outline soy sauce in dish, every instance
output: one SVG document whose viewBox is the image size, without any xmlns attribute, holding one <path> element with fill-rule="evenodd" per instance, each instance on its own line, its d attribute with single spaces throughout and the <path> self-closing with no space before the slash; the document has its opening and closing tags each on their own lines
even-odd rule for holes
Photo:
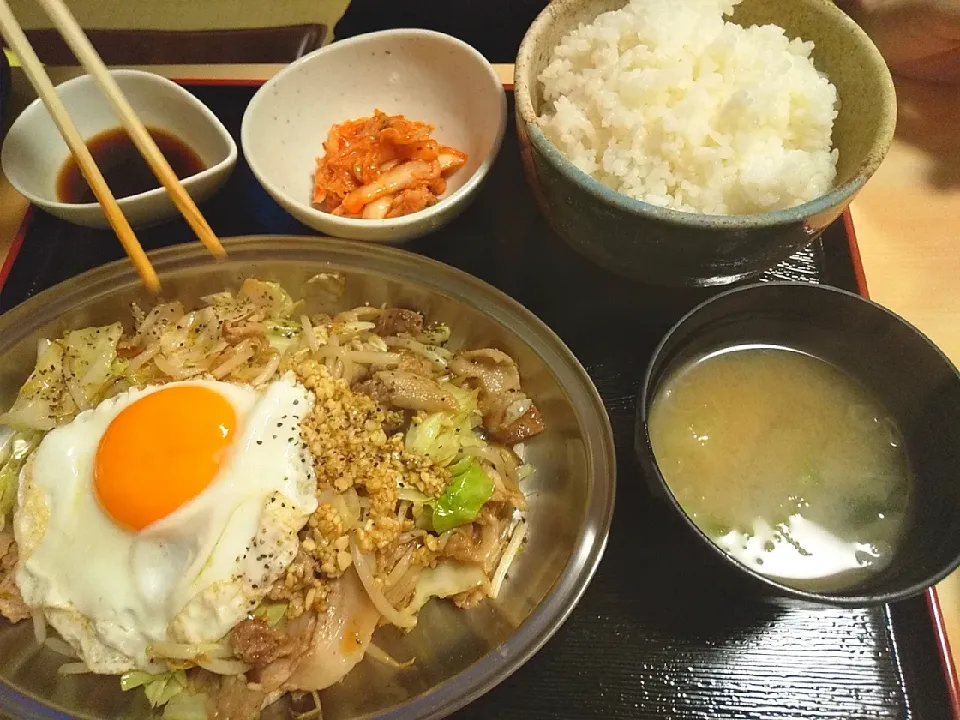
<svg viewBox="0 0 960 720">
<path fill-rule="evenodd" d="M 125 130 L 121 128 L 114 128 L 95 135 L 87 140 L 86 144 L 115 197 L 120 198 L 137 194 L 160 187 L 159 182 Z M 164 130 L 148 127 L 148 131 L 180 180 L 203 171 L 206 167 L 196 152 L 175 135 Z M 97 201 L 81 172 L 72 154 L 59 172 L 56 185 L 57 199 L 61 202 L 74 204 L 93 203 Z"/>
</svg>

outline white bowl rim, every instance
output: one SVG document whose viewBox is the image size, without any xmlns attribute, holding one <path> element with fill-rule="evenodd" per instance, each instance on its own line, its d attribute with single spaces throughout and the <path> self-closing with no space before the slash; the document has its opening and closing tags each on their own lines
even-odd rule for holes
<svg viewBox="0 0 960 720">
<path fill-rule="evenodd" d="M 502 81 L 490 62 L 474 47 L 465 42 L 445 33 L 420 28 L 398 28 L 366 33 L 332 43 L 305 55 L 286 66 L 260 87 L 248 103 L 244 114 L 241 129 L 241 145 L 248 165 L 260 184 L 271 194 L 275 194 L 285 202 L 295 206 L 310 216 L 331 226 L 400 229 L 426 222 L 436 215 L 443 213 L 446 207 L 453 205 L 472 192 L 485 178 L 497 156 L 506 131 L 507 119 L 507 101 Z M 266 181 L 255 160 L 248 151 L 249 119 L 252 109 L 261 97 L 285 77 L 322 55 L 338 49 L 360 44 L 387 37 L 431 37 L 446 42 L 471 56 L 486 69 L 490 78 L 501 91 L 499 96 L 500 116 L 493 145 L 482 162 L 462 186 L 432 206 L 418 212 L 390 219 L 376 219 L 346 218 L 319 210 L 279 189 L 272 183 Z"/>
<path fill-rule="evenodd" d="M 238 148 L 235 140 L 217 116 L 199 99 L 179 84 L 161 75 L 145 71 L 133 69 L 114 68 L 109 71 L 113 77 L 136 77 L 148 78 L 152 81 L 175 89 L 185 101 L 193 104 L 227 142 L 228 153 L 223 159 L 199 172 L 181 180 L 181 184 L 187 189 L 208 177 L 219 173 L 236 163 L 238 156 Z M 100 203 L 66 203 L 58 200 L 40 196 L 23 188 L 4 169 L 4 174 L 17 191 L 35 205 L 64 212 L 89 210 L 99 207 Z M 117 198 L 117 202 L 121 209 L 141 200 L 160 196 L 168 192 L 161 184 L 160 186 L 144 192 Z M 18 116 L 7 132 L 8 139 L 15 127 L 26 117 L 28 112 L 36 112 L 35 107 L 42 104 L 42 100 L 37 97 Z M 84 74 L 65 81 L 56 86 L 56 90 L 84 82 L 95 82 L 90 74 Z M 123 126 L 118 119 L 117 127 Z"/>
</svg>

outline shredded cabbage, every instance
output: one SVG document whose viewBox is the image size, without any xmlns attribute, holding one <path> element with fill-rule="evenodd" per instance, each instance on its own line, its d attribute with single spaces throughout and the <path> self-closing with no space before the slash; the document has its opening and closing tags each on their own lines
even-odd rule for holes
<svg viewBox="0 0 960 720">
<path fill-rule="evenodd" d="M 151 674 L 137 669 L 121 675 L 121 690 L 126 691 L 142 686 L 146 696 L 152 707 L 156 708 L 166 704 L 173 698 L 181 693 L 187 686 L 187 680 L 186 673 L 182 670 L 177 670 L 161 674 Z"/>
<path fill-rule="evenodd" d="M 337 272 L 321 272 L 307 280 L 307 285 L 310 290 L 321 299 L 330 302 L 335 302 L 340 300 L 346 291 L 347 280 L 344 274 Z"/>
<path fill-rule="evenodd" d="M 285 319 L 291 317 L 299 304 L 277 283 L 248 278 L 242 284 L 236 295 L 227 290 L 201 297 L 202 301 L 213 309 L 217 320 L 235 320 L 248 315 L 251 306 L 261 310 L 266 317 L 277 319 Z"/>
<path fill-rule="evenodd" d="M 120 357 L 115 357 L 110 367 L 109 375 L 114 378 L 119 378 L 125 376 L 129 367 L 129 361 Z"/>
<path fill-rule="evenodd" d="M 481 567 L 475 564 L 468 564 L 451 561 L 442 561 L 432 568 L 428 567 L 423 570 L 418 581 L 412 601 L 405 611 L 409 613 L 416 613 L 433 597 L 443 598 L 450 597 L 472 589 L 486 583 L 487 579 Z"/>
<path fill-rule="evenodd" d="M 98 403 L 108 385 L 126 370 L 126 361 L 118 361 L 116 348 L 123 331 L 120 323 L 102 327 L 92 327 L 70 332 L 61 340 L 41 342 L 35 368 L 22 387 L 12 407 L 0 417 L 0 422 L 22 431 L 39 430 L 44 431 L 51 430 L 80 411 Z"/>
<path fill-rule="evenodd" d="M 416 340 L 426 345 L 440 346 L 449 340 L 451 333 L 450 327 L 445 324 L 437 322 L 425 328 L 416 336 Z"/>
<path fill-rule="evenodd" d="M 11 456 L 13 449 L 14 440 L 16 436 L 16 432 L 11 427 L 0 425 L 0 465 L 5 464 Z"/>
<path fill-rule="evenodd" d="M 454 461 L 465 446 L 480 446 L 484 443 L 474 434 L 474 428 L 482 421 L 477 405 L 477 392 L 455 386 L 451 383 L 441 383 L 442 387 L 455 397 L 460 407 L 456 412 L 439 412 L 413 418 L 405 439 L 405 446 L 408 452 L 428 457 L 441 465 L 448 465 Z"/>
<path fill-rule="evenodd" d="M 76 380 L 83 391 L 87 401 L 97 400 L 100 391 L 109 379 L 117 356 L 117 344 L 123 333 L 123 327 L 119 322 L 105 327 L 90 327 L 69 332 L 64 339 L 66 345 L 64 363 L 64 372 Z"/>
<path fill-rule="evenodd" d="M 404 486 L 397 489 L 397 498 L 401 501 L 407 501 L 416 504 L 430 503 L 431 499 L 429 496 L 412 487 Z"/>
<path fill-rule="evenodd" d="M 121 688 L 124 691 L 128 691 L 154 681 L 161 677 L 155 674 L 151 674 L 144 671 L 134 670 L 123 674 L 120 678 Z"/>
<path fill-rule="evenodd" d="M 63 362 L 64 350 L 60 343 L 47 342 L 41 346 L 35 368 L 22 387 L 12 407 L 0 417 L 0 422 L 19 430 L 50 430 L 56 427 L 58 419 L 64 412 L 63 405 L 68 403 L 71 410 L 75 406 L 66 391 L 63 381 Z"/>
<path fill-rule="evenodd" d="M 478 391 L 460 387 L 452 383 L 444 383 L 443 385 L 446 390 L 453 394 L 458 403 L 460 408 L 455 417 L 459 420 L 472 419 L 476 416 L 477 424 L 480 422 L 477 397 L 478 397 Z"/>
<path fill-rule="evenodd" d="M 266 336 L 272 348 L 276 350 L 282 355 L 289 349 L 297 345 L 303 331 L 301 324 L 295 320 L 287 319 L 281 320 L 271 320 L 266 322 Z"/>
<path fill-rule="evenodd" d="M 0 469 L 0 530 L 4 530 L 6 518 L 13 509 L 17 493 L 20 472 L 27 458 L 39 443 L 42 436 L 40 433 L 18 433 L 11 439 L 9 456 Z"/>
<path fill-rule="evenodd" d="M 201 299 L 204 304 L 216 306 L 225 305 L 232 305 L 235 301 L 232 292 L 229 290 L 226 290 L 204 296 Z"/>
<path fill-rule="evenodd" d="M 461 460 L 450 468 L 452 479 L 444 493 L 432 506 L 432 523 L 435 531 L 440 533 L 475 520 L 481 508 L 494 495 L 495 483 L 472 456 Z"/>
<path fill-rule="evenodd" d="M 164 680 L 157 680 L 144 685 L 144 691 L 147 698 L 153 707 L 159 707 L 165 704 L 184 690 L 187 684 L 186 676 L 184 670 L 177 670 Z"/>
<path fill-rule="evenodd" d="M 265 602 L 255 609 L 253 616 L 263 620 L 272 627 L 276 626 L 282 621 L 286 614 L 288 607 L 288 603 L 277 603 Z"/>
<path fill-rule="evenodd" d="M 441 465 L 446 465 L 453 461 L 460 452 L 460 443 L 455 430 L 451 427 L 449 413 L 438 413 L 413 418 L 405 439 L 405 445 L 408 452 L 428 457 Z"/>
<path fill-rule="evenodd" d="M 266 311 L 269 317 L 276 318 L 286 318 L 291 317 L 298 305 L 286 291 L 281 287 L 279 283 L 249 278 L 244 280 L 238 292 L 238 300 L 242 303 L 250 303 Z"/>
<path fill-rule="evenodd" d="M 162 720 L 207 720 L 208 716 L 207 709 L 207 696 L 203 694 L 193 694 L 188 691 L 174 695 L 166 704 L 162 716 Z"/>
</svg>

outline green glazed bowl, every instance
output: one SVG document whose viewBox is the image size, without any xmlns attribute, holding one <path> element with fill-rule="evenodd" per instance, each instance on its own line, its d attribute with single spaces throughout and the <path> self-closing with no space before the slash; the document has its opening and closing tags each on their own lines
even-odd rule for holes
<svg viewBox="0 0 960 720">
<path fill-rule="evenodd" d="M 672 286 L 719 286 L 761 274 L 811 241 L 839 216 L 882 161 L 892 141 L 897 115 L 895 91 L 887 65 L 867 35 L 830 0 L 743 0 L 731 18 L 740 25 L 775 24 L 785 29 L 787 35 L 814 41 L 813 63 L 837 88 L 841 104 L 833 132 L 833 143 L 839 152 L 837 178 L 830 192 L 814 200 L 786 210 L 746 215 L 713 215 L 676 211 L 641 202 L 609 189 L 575 167 L 543 134 L 536 119 L 543 109 L 539 76 L 563 35 L 602 13 L 622 8 L 626 0 L 555 0 L 542 11 L 524 37 L 517 57 L 515 75 L 516 117 L 525 172 L 544 214 L 562 237 L 586 257 L 609 270 L 639 281 Z"/>
</svg>

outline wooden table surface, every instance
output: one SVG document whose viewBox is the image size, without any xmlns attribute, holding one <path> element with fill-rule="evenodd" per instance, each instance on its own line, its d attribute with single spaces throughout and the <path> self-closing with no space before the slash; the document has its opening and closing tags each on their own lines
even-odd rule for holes
<svg viewBox="0 0 960 720">
<path fill-rule="evenodd" d="M 960 86 L 927 85 L 913 81 L 897 80 L 900 114 L 896 139 L 883 165 L 854 201 L 852 214 L 871 298 L 900 314 L 925 332 L 956 364 L 960 365 L 960 170 Z M 148 69 L 177 78 L 269 78 L 280 66 L 212 66 L 155 66 Z M 0 173 L 0 264 L 6 255 L 28 205 Z M 950 644 L 960 653 L 960 571 L 937 587 Z M 22 74 L 14 70 L 13 103 L 16 111 L 35 96 Z M 78 73 L 74 68 L 50 68 L 50 73 L 56 83 Z M 512 65 L 497 66 L 505 83 L 512 83 Z"/>
<path fill-rule="evenodd" d="M 956 365 L 960 366 L 960 86 L 936 85 L 897 79 L 899 114 L 895 142 L 880 168 L 852 203 L 851 210 L 870 296 L 874 300 L 895 311 L 928 335 Z M 960 659 L 960 570 L 937 587 L 948 637 L 956 657 Z"/>
</svg>

